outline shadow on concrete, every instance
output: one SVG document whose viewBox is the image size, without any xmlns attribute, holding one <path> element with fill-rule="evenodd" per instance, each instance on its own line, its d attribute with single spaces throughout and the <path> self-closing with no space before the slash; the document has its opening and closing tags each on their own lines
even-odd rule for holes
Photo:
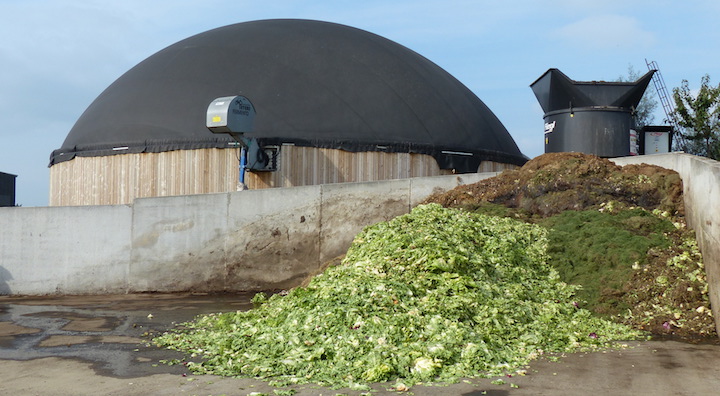
<svg viewBox="0 0 720 396">
<path fill-rule="evenodd" d="M 8 280 L 12 280 L 13 278 L 10 272 L 4 268 L 5 267 L 0 266 L 0 295 L 7 295 L 11 294 L 11 290 L 10 287 L 7 282 Z"/>
</svg>

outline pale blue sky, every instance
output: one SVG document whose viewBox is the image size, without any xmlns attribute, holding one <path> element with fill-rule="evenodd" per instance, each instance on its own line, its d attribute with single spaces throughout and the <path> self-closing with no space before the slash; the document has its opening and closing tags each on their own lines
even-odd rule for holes
<svg viewBox="0 0 720 396">
<path fill-rule="evenodd" d="M 428 0 L 305 1 L 185 0 L 161 1 L 135 0 L 111 1 L 89 0 L 0 0 L 0 171 L 17 175 L 17 202 L 25 206 L 47 206 L 49 178 L 48 159 L 52 150 L 59 148 L 77 118 L 110 83 L 139 62 L 163 48 L 189 36 L 221 26 L 258 19 L 287 18 L 313 19 L 345 24 L 378 34 L 412 49 L 441 66 L 471 89 L 502 121 L 526 156 L 534 157 L 543 153 L 543 115 L 529 85 L 549 68 L 558 68 L 574 80 L 614 80 L 627 74 L 629 64 L 642 74 L 646 71 L 645 59 L 657 61 L 669 89 L 687 79 L 696 88 L 704 74 L 710 74 L 712 83 L 720 82 L 720 3 L 715 0 L 690 1 L 564 0 L 478 1 Z M 656 122 L 662 121 L 663 114 L 657 113 Z"/>
</svg>

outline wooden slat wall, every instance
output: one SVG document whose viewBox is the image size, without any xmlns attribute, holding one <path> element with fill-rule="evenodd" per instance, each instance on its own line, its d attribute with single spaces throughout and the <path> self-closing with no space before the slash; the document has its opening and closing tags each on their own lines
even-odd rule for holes
<svg viewBox="0 0 720 396">
<path fill-rule="evenodd" d="M 500 163 L 488 161 L 482 161 L 479 166 L 477 171 L 478 173 L 489 172 L 501 172 L 505 170 L 518 168 L 518 166 L 510 164 Z"/>
<path fill-rule="evenodd" d="M 236 191 L 238 183 L 238 149 L 199 149 L 173 151 L 158 153 L 127 154 L 99 157 L 80 157 L 53 165 L 50 170 L 50 206 L 129 204 L 136 198 L 162 196 L 197 194 Z M 278 172 L 246 172 L 246 185 L 251 189 L 300 186 L 333 183 L 370 181 L 450 174 L 448 170 L 440 170 L 433 157 L 421 154 L 370 152 L 353 153 L 334 149 L 323 149 L 285 145 L 280 148 Z M 482 162 L 478 172 L 500 171 L 515 166 L 490 162 Z"/>
<path fill-rule="evenodd" d="M 450 173 L 440 170 L 434 158 L 430 156 L 421 154 L 370 152 L 362 152 L 356 153 L 339 150 L 286 145 L 280 148 L 280 157 L 277 172 L 249 172 L 246 178 L 246 184 L 252 189 L 274 187 L 286 187 L 346 182 L 356 182 L 406 178 L 438 175 Z"/>
<path fill-rule="evenodd" d="M 155 153 L 128 154 L 99 157 L 77 157 L 72 160 L 56 164 L 50 168 L 50 206 L 93 205 L 125 204 L 133 202 L 134 198 L 236 191 L 238 174 L 238 151 L 234 149 L 202 149 L 198 150 L 183 150 Z"/>
</svg>

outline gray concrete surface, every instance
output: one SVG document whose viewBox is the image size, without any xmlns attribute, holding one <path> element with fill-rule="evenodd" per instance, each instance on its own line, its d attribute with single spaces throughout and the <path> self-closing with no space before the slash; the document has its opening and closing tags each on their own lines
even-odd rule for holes
<svg viewBox="0 0 720 396">
<path fill-rule="evenodd" d="M 448 190 L 460 184 L 472 183 L 497 173 L 481 173 L 361 183 L 349 183 L 211 194 L 137 199 L 132 205 L 32 208 L 0 208 L 0 295 L 87 294 L 138 292 L 224 291 L 261 290 L 289 287 L 316 270 L 327 260 L 344 253 L 352 239 L 364 226 L 405 213 L 432 192 Z"/>
<path fill-rule="evenodd" d="M 199 314 L 249 308 L 249 294 L 206 295 L 197 294 L 141 294 L 135 295 L 28 297 L 0 296 L 0 394 L 29 395 L 246 395 L 256 392 L 273 395 L 276 388 L 263 381 L 191 374 L 181 365 L 169 366 L 158 362 L 162 359 L 182 358 L 178 353 L 147 346 L 148 338 L 145 333 L 162 331 Z M 544 359 L 533 362 L 522 376 L 470 379 L 446 386 L 415 385 L 410 391 L 415 395 L 592 395 L 601 394 L 624 395 L 712 395 L 720 388 L 720 344 L 688 344 L 675 341 L 628 342 L 628 348 L 602 352 L 569 354 L 555 362 Z M 363 392 L 346 389 L 329 389 L 312 385 L 294 386 L 298 396 L 343 394 L 359 395 Z M 376 395 L 396 395 L 392 382 L 372 385 Z M 506 384 L 492 384 L 501 378 Z"/>
</svg>

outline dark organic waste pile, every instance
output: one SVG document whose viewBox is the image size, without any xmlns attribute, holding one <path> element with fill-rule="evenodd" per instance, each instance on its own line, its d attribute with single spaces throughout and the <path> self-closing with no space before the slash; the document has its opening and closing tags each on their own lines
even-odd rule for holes
<svg viewBox="0 0 720 396">
<path fill-rule="evenodd" d="M 295 288 L 285 295 L 276 294 L 265 301 L 262 295 L 255 296 L 259 307 L 250 311 L 218 314 L 201 317 L 181 330 L 169 332 L 155 339 L 158 345 L 181 350 L 196 356 L 199 362 L 188 364 L 196 372 L 222 375 L 272 378 L 276 385 L 313 382 L 321 385 L 361 389 L 369 382 L 397 381 L 393 386 L 400 391 L 420 381 L 453 381 L 459 378 L 513 372 L 541 354 L 604 347 L 611 341 L 638 338 L 641 333 L 626 326 L 599 318 L 576 306 L 573 294 L 576 288 L 560 281 L 556 270 L 547 264 L 545 228 L 511 219 L 484 215 L 430 204 L 417 207 L 409 214 L 368 227 L 356 237 L 343 262 L 317 276 L 305 287 Z"/>
<path fill-rule="evenodd" d="M 682 192 L 682 181 L 676 172 L 651 165 L 629 165 L 620 167 L 605 159 L 578 153 L 543 154 L 519 169 L 505 172 L 496 177 L 430 197 L 427 201 L 470 211 L 512 217 L 543 226 L 548 230 L 550 263 L 557 269 L 563 281 L 583 286 L 577 294 L 582 306 L 596 313 L 656 334 L 691 338 L 715 336 L 715 328 L 708 301 L 708 287 L 700 254 L 692 232 L 685 228 Z"/>
<path fill-rule="evenodd" d="M 569 210 L 597 209 L 611 202 L 622 207 L 641 207 L 648 210 L 656 209 L 680 216 L 684 216 L 684 206 L 682 196 L 682 181 L 676 172 L 652 165 L 629 165 L 621 167 L 596 156 L 578 153 L 550 153 L 534 158 L 519 169 L 506 171 L 496 177 L 473 184 L 461 186 L 448 192 L 430 197 L 426 202 L 435 202 L 447 207 L 459 207 L 469 210 L 476 209 L 484 203 L 489 202 L 516 209 L 527 218 L 543 218 Z"/>
</svg>

